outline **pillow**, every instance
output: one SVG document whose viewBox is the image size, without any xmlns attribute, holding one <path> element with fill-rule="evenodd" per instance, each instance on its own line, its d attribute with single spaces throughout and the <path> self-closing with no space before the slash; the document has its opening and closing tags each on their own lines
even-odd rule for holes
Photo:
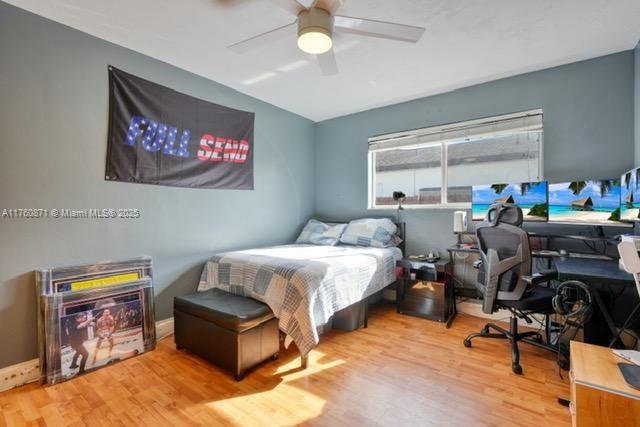
<svg viewBox="0 0 640 427">
<path fill-rule="evenodd" d="M 311 218 L 301 232 L 296 241 L 296 243 L 308 243 L 312 244 L 333 246 L 338 243 L 339 239 L 347 225 L 348 224 L 343 224 L 329 225 Z"/>
<path fill-rule="evenodd" d="M 365 218 L 351 221 L 347 226 L 340 238 L 341 243 L 360 246 L 373 247 L 389 247 L 396 246 L 403 240 L 396 234 L 397 226 L 391 220 L 386 218 L 382 219 L 373 219 Z"/>
</svg>

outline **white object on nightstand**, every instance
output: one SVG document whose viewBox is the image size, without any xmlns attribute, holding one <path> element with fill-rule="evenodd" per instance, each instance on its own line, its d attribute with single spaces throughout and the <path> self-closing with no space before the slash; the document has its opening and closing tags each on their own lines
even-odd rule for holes
<svg viewBox="0 0 640 427">
<path fill-rule="evenodd" d="M 456 233 L 462 233 L 467 231 L 467 211 L 454 211 L 453 232 Z"/>
</svg>

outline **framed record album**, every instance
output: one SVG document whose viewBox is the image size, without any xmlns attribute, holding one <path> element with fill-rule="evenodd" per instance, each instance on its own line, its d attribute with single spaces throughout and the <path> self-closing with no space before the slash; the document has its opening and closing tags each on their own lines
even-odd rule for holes
<svg viewBox="0 0 640 427">
<path fill-rule="evenodd" d="M 36 272 L 39 299 L 38 320 L 40 365 L 42 382 L 54 384 L 145 352 L 155 348 L 155 330 L 151 258 L 143 257 L 129 260 L 41 270 Z"/>
</svg>

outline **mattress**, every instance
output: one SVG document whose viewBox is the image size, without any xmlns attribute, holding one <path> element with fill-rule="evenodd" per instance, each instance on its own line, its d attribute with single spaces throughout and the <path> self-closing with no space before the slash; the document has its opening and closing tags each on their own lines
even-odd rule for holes
<svg viewBox="0 0 640 427">
<path fill-rule="evenodd" d="M 323 246 L 300 244 L 287 245 L 223 253 L 214 256 L 205 265 L 197 291 L 204 291 L 211 288 L 218 288 L 228 292 L 253 298 L 266 303 L 278 318 L 280 329 L 292 338 L 303 356 L 319 343 L 317 327 L 326 324 L 334 313 L 364 299 L 394 282 L 396 261 L 403 257 L 399 248 L 373 248 L 342 245 L 334 246 Z"/>
</svg>

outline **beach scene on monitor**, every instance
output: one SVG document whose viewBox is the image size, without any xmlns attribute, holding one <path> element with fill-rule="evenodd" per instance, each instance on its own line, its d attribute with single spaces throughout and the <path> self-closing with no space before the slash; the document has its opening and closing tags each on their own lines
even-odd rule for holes
<svg viewBox="0 0 640 427">
<path fill-rule="evenodd" d="M 640 167 L 624 173 L 621 178 L 621 205 L 620 216 L 622 221 L 640 221 L 640 180 L 638 179 L 640 176 Z"/>
<path fill-rule="evenodd" d="M 620 204 L 621 190 L 619 180 L 593 180 L 589 181 L 578 181 L 553 184 L 549 184 L 549 222 L 592 224 L 598 225 L 609 224 L 617 224 L 620 219 Z"/>
<path fill-rule="evenodd" d="M 495 203 L 510 203 L 515 204 L 523 210 L 524 221 L 546 221 L 548 212 L 547 197 L 547 182 L 532 182 L 530 183 L 506 184 L 476 185 L 472 187 L 472 219 L 480 221 L 485 219 L 486 213 L 489 207 Z"/>
</svg>

